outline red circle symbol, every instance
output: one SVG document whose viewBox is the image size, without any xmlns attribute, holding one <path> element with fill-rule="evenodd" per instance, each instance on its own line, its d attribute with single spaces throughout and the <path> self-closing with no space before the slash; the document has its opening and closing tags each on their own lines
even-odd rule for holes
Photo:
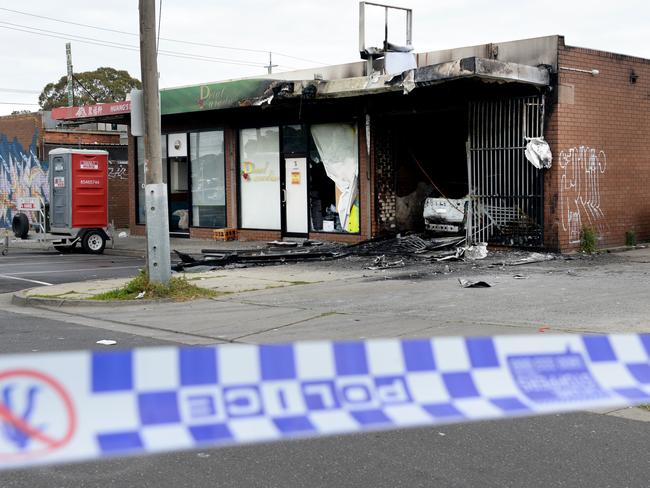
<svg viewBox="0 0 650 488">
<path fill-rule="evenodd" d="M 59 382 L 40 372 L 27 369 L 12 369 L 0 373 L 0 382 L 10 379 L 21 379 L 35 380 L 49 388 L 62 403 L 67 421 L 66 429 L 61 437 L 53 437 L 45 434 L 15 414 L 6 406 L 0 403 L 0 422 L 7 423 L 11 425 L 33 440 L 39 441 L 45 446 L 38 449 L 12 453 L 0 453 L 0 461 L 41 456 L 49 453 L 66 445 L 72 438 L 76 430 L 77 420 L 73 402 L 69 395 Z"/>
</svg>

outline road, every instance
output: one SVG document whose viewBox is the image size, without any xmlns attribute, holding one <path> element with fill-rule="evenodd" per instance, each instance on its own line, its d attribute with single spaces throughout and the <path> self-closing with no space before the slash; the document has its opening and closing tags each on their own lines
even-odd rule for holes
<svg viewBox="0 0 650 488">
<path fill-rule="evenodd" d="M 0 487 L 174 487 L 179 486 L 258 487 L 396 487 L 520 487 L 646 487 L 650 478 L 650 461 L 647 455 L 647 441 L 650 435 L 650 423 L 594 413 L 575 414 L 384 432 L 221 449 L 208 449 L 135 458 L 12 471 L 0 473 Z M 128 347 L 176 344 L 172 341 L 117 331 L 110 320 L 97 316 L 87 320 L 68 320 L 64 314 L 36 312 L 11 306 L 4 295 L 0 315 L 0 353 L 97 348 L 96 340 L 107 338 L 117 340 L 119 346 Z M 3 293 L 35 285 L 34 281 L 52 283 L 131 275 L 143 263 L 139 259 L 113 256 L 58 255 L 53 253 L 15 252 L 1 261 L 0 289 Z M 278 290 L 259 296 L 270 302 L 308 300 L 306 287 L 299 292 Z M 313 285 L 322 294 L 323 285 Z"/>
<path fill-rule="evenodd" d="M 110 255 L 88 255 L 80 253 L 68 254 L 62 254 L 52 251 L 23 250 L 12 247 L 6 256 L 0 256 L 0 293 L 6 293 L 43 284 L 53 284 L 86 280 L 124 277 L 133 275 L 135 271 L 143 266 L 144 262 L 141 258 Z"/>
</svg>

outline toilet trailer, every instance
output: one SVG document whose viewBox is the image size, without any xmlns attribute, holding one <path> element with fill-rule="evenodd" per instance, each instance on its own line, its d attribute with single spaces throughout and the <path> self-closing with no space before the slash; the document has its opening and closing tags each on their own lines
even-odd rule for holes
<svg viewBox="0 0 650 488">
<path fill-rule="evenodd" d="M 103 252 L 108 236 L 108 152 L 101 150 L 86 150 L 66 148 L 57 148 L 49 152 L 50 204 L 50 233 L 54 236 L 61 236 L 63 245 L 56 248 L 63 251 L 66 245 L 72 247 L 79 241 L 85 252 L 98 254 Z"/>
</svg>

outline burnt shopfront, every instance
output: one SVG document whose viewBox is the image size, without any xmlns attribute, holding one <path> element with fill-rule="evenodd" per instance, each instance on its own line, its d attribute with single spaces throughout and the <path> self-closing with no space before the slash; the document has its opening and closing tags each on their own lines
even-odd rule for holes
<svg viewBox="0 0 650 488">
<path fill-rule="evenodd" d="M 240 239 L 278 239 L 284 237 L 298 237 L 354 241 L 369 237 L 369 215 L 362 216 L 362 211 L 370 210 L 359 196 L 369 190 L 368 172 L 361 148 L 365 143 L 359 127 L 359 104 L 298 99 L 261 107 L 249 106 L 232 109 L 227 95 L 207 97 L 201 105 L 191 105 L 203 95 L 234 88 L 231 83 L 206 85 L 162 92 L 162 140 L 163 178 L 168 187 L 169 227 L 171 236 L 212 237 L 213 229 L 236 228 Z M 145 221 L 143 139 L 133 138 L 135 171 L 134 192 L 134 230 L 143 233 Z M 254 90 L 237 96 L 264 95 Z M 266 88 L 275 82 L 266 81 Z"/>
<path fill-rule="evenodd" d="M 469 57 L 456 62 L 426 66 L 396 76 L 386 75 L 325 81 L 244 80 L 161 91 L 164 178 L 168 186 L 170 233 L 175 236 L 212 237 L 213 229 L 236 228 L 240 239 L 277 239 L 288 237 L 358 241 L 386 233 L 425 230 L 444 235 L 465 235 L 469 242 L 487 242 L 505 245 L 540 247 L 544 244 L 544 168 L 532 166 L 524 154 L 530 140 L 543 138 L 545 99 L 549 82 L 549 70 Z M 144 161 L 141 139 L 135 139 L 134 215 L 136 232 L 144 232 Z"/>
</svg>

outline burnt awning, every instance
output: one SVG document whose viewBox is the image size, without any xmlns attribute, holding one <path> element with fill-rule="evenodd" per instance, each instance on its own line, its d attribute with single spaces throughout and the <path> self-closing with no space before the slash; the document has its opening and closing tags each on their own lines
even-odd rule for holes
<svg viewBox="0 0 650 488">
<path fill-rule="evenodd" d="M 417 88 L 462 79 L 476 79 L 487 82 L 516 83 L 538 86 L 548 86 L 550 82 L 550 74 L 546 66 L 534 66 L 477 57 L 468 57 L 453 61 L 420 67 L 397 75 L 378 75 L 327 81 L 320 84 L 317 91 L 317 97 L 326 98 L 332 98 L 371 95 L 380 93 L 401 91 L 408 93 Z"/>
<path fill-rule="evenodd" d="M 485 81 L 508 82 L 515 82 L 540 86 L 548 86 L 550 79 L 549 70 L 544 66 L 534 66 L 477 57 L 468 57 L 455 61 L 426 66 L 413 70 L 413 81 L 416 86 L 424 86 L 460 78 L 478 78 Z"/>
<path fill-rule="evenodd" d="M 161 90 L 161 115 L 165 115 L 229 109 L 274 104 L 281 100 L 301 99 L 327 99 L 366 96 L 392 92 L 402 92 L 406 94 L 420 87 L 463 79 L 476 79 L 487 82 L 516 83 L 547 87 L 550 81 L 550 74 L 546 66 L 534 66 L 477 57 L 467 57 L 453 61 L 420 67 L 400 74 L 383 74 L 327 80 L 282 80 L 263 78 L 244 79 L 174 88 Z M 130 101 L 79 107 L 66 107 L 53 110 L 53 119 L 81 122 L 119 120 L 127 124 L 130 108 Z"/>
</svg>

